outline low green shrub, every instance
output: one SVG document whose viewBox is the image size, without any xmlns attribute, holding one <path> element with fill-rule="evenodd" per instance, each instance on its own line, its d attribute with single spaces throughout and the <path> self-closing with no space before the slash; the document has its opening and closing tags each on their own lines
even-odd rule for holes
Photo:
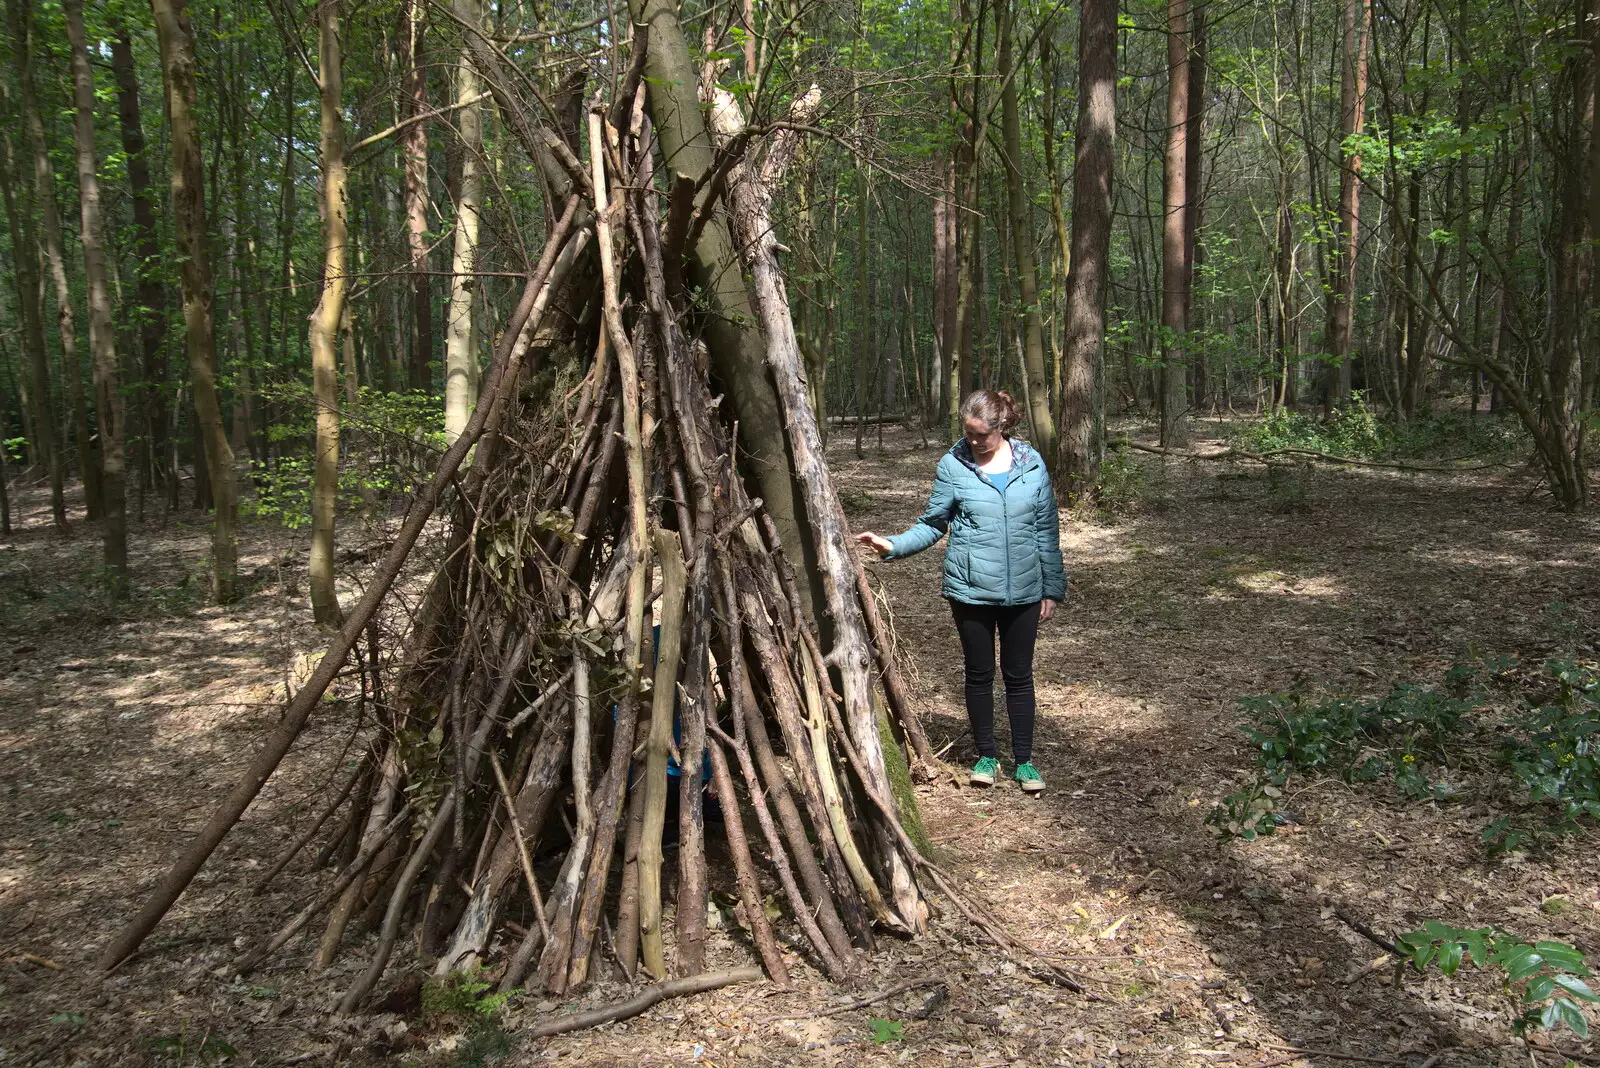
<svg viewBox="0 0 1600 1068">
<path fill-rule="evenodd" d="M 1484 762 L 1504 770 L 1515 785 L 1513 809 L 1490 822 L 1481 838 L 1493 853 L 1579 834 L 1600 822 L 1600 672 L 1571 660 L 1550 660 L 1533 674 L 1512 658 L 1498 657 L 1475 664 L 1456 664 L 1435 689 L 1400 683 L 1379 700 L 1332 694 L 1314 700 L 1300 693 L 1251 696 L 1239 701 L 1250 721 L 1241 728 L 1255 751 L 1255 774 L 1241 788 L 1223 797 L 1206 819 L 1221 837 L 1251 841 L 1274 832 L 1287 818 L 1278 809 L 1283 790 L 1292 774 L 1314 772 L 1357 784 L 1387 779 L 1409 799 L 1439 801 L 1455 798 L 1459 789 L 1436 777 L 1448 753 L 1460 757 L 1484 731 L 1467 732 L 1466 728 L 1488 726 L 1474 715 L 1486 704 L 1486 683 L 1517 678 L 1538 691 L 1538 698 L 1519 697 L 1522 710 L 1498 727 L 1499 748 Z"/>
<path fill-rule="evenodd" d="M 1474 417 L 1457 413 L 1425 413 L 1408 420 L 1376 413 L 1357 393 L 1349 405 L 1336 409 L 1326 420 L 1318 413 L 1279 408 L 1237 430 L 1229 436 L 1234 447 L 1257 453 L 1286 449 L 1301 449 L 1357 459 L 1378 460 L 1506 455 L 1527 446 L 1526 434 L 1514 420 L 1484 415 Z"/>
<path fill-rule="evenodd" d="M 1447 977 L 1453 977 L 1465 961 L 1479 968 L 1496 967 L 1501 971 L 1503 990 L 1515 1008 L 1514 1030 L 1521 1035 L 1533 1028 L 1554 1029 L 1564 1025 L 1582 1039 L 1588 1037 L 1589 1027 L 1580 1003 L 1600 1003 L 1600 998 L 1584 980 L 1592 976 L 1582 953 L 1571 945 L 1557 941 L 1528 942 L 1492 927 L 1458 929 L 1437 921 L 1428 921 L 1422 929 L 1397 936 L 1396 943 L 1414 970 L 1423 972 L 1431 962 Z"/>
</svg>

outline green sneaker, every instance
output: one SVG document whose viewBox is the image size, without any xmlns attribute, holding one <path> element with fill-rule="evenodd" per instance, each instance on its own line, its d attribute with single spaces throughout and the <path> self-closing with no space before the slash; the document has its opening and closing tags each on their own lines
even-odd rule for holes
<svg viewBox="0 0 1600 1068">
<path fill-rule="evenodd" d="M 1000 771 L 1000 765 L 998 759 L 991 757 L 981 757 L 972 768 L 969 777 L 970 785 L 993 786 Z"/>
<path fill-rule="evenodd" d="M 1017 767 L 1014 777 L 1022 791 L 1026 793 L 1035 793 L 1042 792 L 1045 788 L 1045 784 L 1039 771 L 1031 762 L 1026 762 Z"/>
</svg>

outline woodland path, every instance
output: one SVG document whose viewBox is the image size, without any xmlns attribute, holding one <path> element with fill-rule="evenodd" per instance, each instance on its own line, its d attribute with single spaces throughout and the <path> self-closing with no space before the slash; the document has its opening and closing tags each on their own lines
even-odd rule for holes
<svg viewBox="0 0 1600 1068">
<path fill-rule="evenodd" d="M 881 943 L 863 994 L 923 978 L 945 981 L 949 994 L 917 1020 L 934 987 L 908 992 L 873 1007 L 793 1020 L 849 1001 L 802 966 L 792 995 L 753 985 L 659 1006 L 632 1022 L 511 1049 L 505 1063 L 631 1064 L 1338 1065 L 1272 1048 L 1286 1042 L 1404 1065 L 1528 1065 L 1528 1050 L 1511 1044 L 1496 990 L 1480 976 L 1393 982 L 1390 970 L 1362 971 L 1382 953 L 1330 914 L 1335 904 L 1386 933 L 1430 919 L 1487 924 L 1600 950 L 1600 863 L 1591 838 L 1541 858 L 1486 863 L 1477 839 L 1482 807 L 1410 805 L 1385 789 L 1299 783 L 1290 835 L 1219 847 L 1202 818 L 1247 767 L 1236 698 L 1296 685 L 1375 694 L 1396 680 L 1432 683 L 1467 650 L 1538 657 L 1600 633 L 1600 522 L 1550 513 L 1520 472 L 1419 479 L 1380 471 L 1319 471 L 1303 476 L 1304 511 L 1275 513 L 1265 479 L 1217 479 L 1217 467 L 1148 462 L 1141 506 L 1128 518 L 1067 522 L 1070 603 L 1040 639 L 1038 758 L 1052 789 L 1033 801 L 1007 785 L 985 794 L 943 784 L 922 788 L 923 814 L 945 865 L 1036 946 L 1090 977 L 1097 1003 L 1033 979 L 947 914 L 920 944 Z M 168 521 L 131 538 L 139 582 L 161 586 L 113 615 L 88 588 L 99 542 L 87 529 L 63 542 L 44 530 L 43 497 L 23 494 L 25 527 L 0 554 L 0 1064 L 206 1064 L 232 1048 L 234 1064 L 454 1064 L 482 1049 L 439 1021 L 387 1013 L 341 1022 L 326 1012 L 361 963 L 354 955 L 317 977 L 303 971 L 303 944 L 242 984 L 228 973 L 235 935 L 255 935 L 288 917 L 317 879 L 296 863 L 264 897 L 247 897 L 250 882 L 292 836 L 350 734 L 348 710 L 319 716 L 294 757 L 137 959 L 101 984 L 86 977 L 94 954 L 171 852 L 201 820 L 275 717 L 274 691 L 297 653 L 319 645 L 304 608 L 303 579 L 281 561 L 303 559 L 303 539 L 266 526 L 248 527 L 240 567 L 253 581 L 245 601 L 226 610 L 198 606 L 186 591 L 201 580 L 207 533 Z M 968 763 L 957 643 L 938 590 L 939 549 L 911 561 L 872 566 L 886 588 L 933 742 Z M 829 451 L 853 527 L 902 530 L 923 506 L 937 452 L 894 430 L 860 462 L 843 432 Z M 711 966 L 745 962 L 728 924 L 713 939 Z M 510 1009 L 512 1039 L 518 1023 L 570 1006 L 527 1001 Z M 874 1044 L 872 1017 L 902 1025 L 901 1040 Z M 1600 1057 L 1563 1034 L 1561 1046 L 1591 1064 Z M 614 999 L 619 989 L 600 982 L 584 1003 Z"/>
</svg>

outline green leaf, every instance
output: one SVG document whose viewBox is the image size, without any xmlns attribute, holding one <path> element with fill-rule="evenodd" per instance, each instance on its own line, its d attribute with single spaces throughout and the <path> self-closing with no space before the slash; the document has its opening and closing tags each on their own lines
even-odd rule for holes
<svg viewBox="0 0 1600 1068">
<path fill-rule="evenodd" d="M 1584 968 L 1582 954 L 1573 947 L 1565 943 L 1552 941 L 1539 941 L 1533 947 L 1552 967 L 1588 974 Z"/>
<path fill-rule="evenodd" d="M 1567 974 L 1558 974 L 1551 977 L 1555 985 L 1559 986 L 1569 994 L 1584 1001 L 1593 1002 L 1600 1002 L 1600 996 L 1581 979 L 1575 976 Z"/>
<path fill-rule="evenodd" d="M 1578 1004 L 1566 999 L 1559 999 L 1551 1004 L 1559 1009 L 1562 1020 L 1570 1030 L 1581 1039 L 1586 1039 L 1589 1034 L 1588 1024 L 1584 1014 Z"/>
<path fill-rule="evenodd" d="M 1452 978 L 1460 966 L 1463 957 L 1464 947 L 1461 942 L 1454 941 L 1443 944 L 1439 956 L 1439 966 L 1444 975 Z"/>
<path fill-rule="evenodd" d="M 1527 1004 L 1535 1004 L 1543 1001 L 1551 995 L 1556 977 L 1548 975 L 1543 975 L 1535 978 L 1530 982 L 1524 994 L 1523 1001 Z"/>
<path fill-rule="evenodd" d="M 903 1040 L 905 1026 L 903 1022 L 879 1018 L 871 1018 L 868 1022 L 872 1030 L 871 1040 L 877 1044 L 885 1044 Z"/>
<path fill-rule="evenodd" d="M 1478 967 L 1483 967 L 1489 955 L 1489 950 L 1486 932 L 1482 930 L 1467 931 L 1465 940 L 1470 958 L 1473 964 Z"/>
<path fill-rule="evenodd" d="M 1515 981 L 1523 979 L 1538 972 L 1544 964 L 1543 958 L 1529 947 L 1526 953 L 1515 957 L 1508 961 L 1505 966 L 1507 971 L 1508 979 Z"/>
<path fill-rule="evenodd" d="M 1555 1027 L 1563 1020 L 1559 1002 L 1553 1002 L 1546 1006 L 1539 1016 L 1539 1026 L 1547 1030 Z"/>
</svg>

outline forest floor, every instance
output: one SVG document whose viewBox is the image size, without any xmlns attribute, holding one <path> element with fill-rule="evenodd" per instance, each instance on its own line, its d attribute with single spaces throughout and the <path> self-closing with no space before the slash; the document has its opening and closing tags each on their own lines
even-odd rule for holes
<svg viewBox="0 0 1600 1068">
<path fill-rule="evenodd" d="M 1436 685 L 1454 661 L 1477 655 L 1594 655 L 1600 620 L 1600 520 L 1555 514 L 1524 471 L 1422 476 L 1359 468 L 1305 470 L 1286 485 L 1241 469 L 1147 459 L 1125 472 L 1126 515 L 1069 517 L 1062 530 L 1072 589 L 1059 619 L 1043 629 L 1036 661 L 1040 712 L 1036 756 L 1050 789 L 1027 799 L 1010 782 L 982 793 L 947 781 L 919 788 L 923 815 L 943 866 L 1022 938 L 1082 976 L 1092 1000 L 1033 977 L 1028 962 L 1006 959 L 936 899 L 934 934 L 911 944 L 882 938 L 859 991 L 837 991 L 797 958 L 793 992 L 753 984 L 660 1005 L 632 1021 L 535 1043 L 518 1038 L 519 1026 L 580 1004 L 521 999 L 475 1026 L 413 1011 L 339 1020 L 328 1010 L 361 967 L 366 933 L 326 972 L 308 973 L 304 940 L 245 980 L 228 968 L 242 944 L 283 923 L 327 877 L 298 860 L 259 898 L 249 888 L 316 809 L 352 735 L 349 702 L 318 717 L 280 774 L 137 957 L 104 980 L 91 974 L 93 958 L 229 786 L 277 714 L 286 681 L 322 640 L 306 619 L 303 535 L 247 523 L 240 546 L 246 596 L 226 609 L 203 605 L 207 528 L 199 515 L 149 519 L 129 531 L 139 589 L 131 605 L 111 607 L 93 586 L 99 539 L 81 522 L 67 539 L 50 532 L 45 497 L 36 487 L 16 493 L 19 528 L 0 553 L 0 1064 L 793 1064 L 1294 1066 L 1600 1064 L 1600 1048 L 1558 1033 L 1559 1053 L 1514 1038 L 1505 996 L 1487 972 L 1404 977 L 1336 912 L 1392 936 L 1434 919 L 1600 948 L 1600 858 L 1590 837 L 1493 860 L 1478 839 L 1497 794 L 1483 765 L 1461 762 L 1462 791 L 1452 803 L 1409 802 L 1391 785 L 1296 777 L 1284 802 L 1297 821 L 1269 839 L 1221 843 L 1203 819 L 1252 769 L 1238 698 L 1289 689 L 1380 695 L 1397 681 Z M 939 549 L 909 561 L 877 565 L 933 742 L 957 768 L 973 759 L 962 710 L 959 648 L 939 593 Z M 938 452 L 892 430 L 859 461 L 842 432 L 829 452 L 853 527 L 890 533 L 909 525 L 922 508 Z M 712 939 L 713 966 L 749 960 L 736 923 L 726 922 Z M 586 1006 L 618 997 L 618 985 L 600 981 L 580 1001 Z M 923 984 L 866 1007 L 854 1000 L 909 983 Z"/>
</svg>

